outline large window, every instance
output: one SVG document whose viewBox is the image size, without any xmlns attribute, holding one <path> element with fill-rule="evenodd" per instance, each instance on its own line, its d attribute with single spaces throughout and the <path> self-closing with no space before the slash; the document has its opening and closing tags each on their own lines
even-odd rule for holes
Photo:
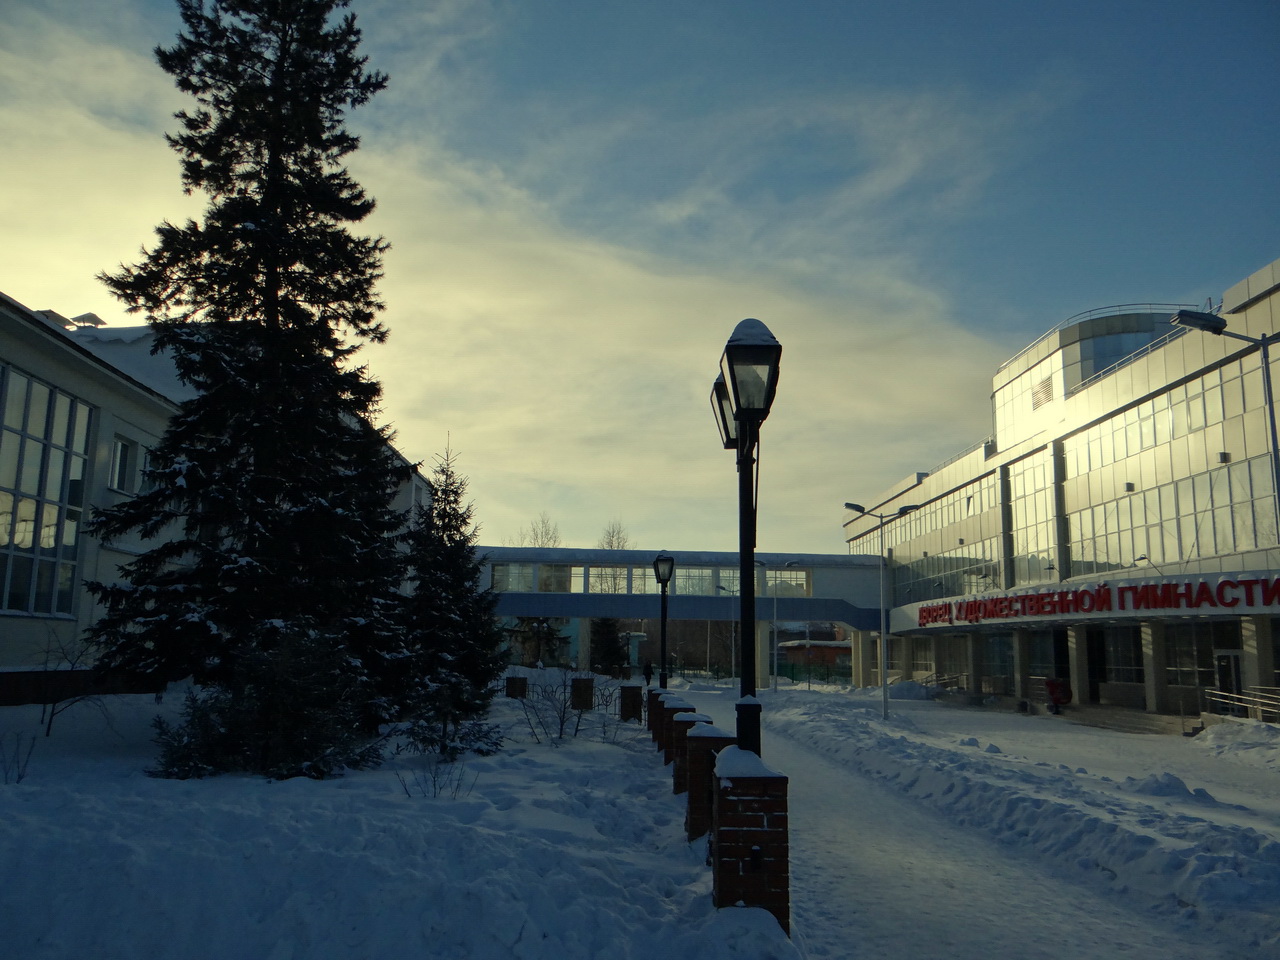
<svg viewBox="0 0 1280 960">
<path fill-rule="evenodd" d="M 792 568 L 767 569 L 765 573 L 766 580 L 765 595 L 779 597 L 805 597 L 810 595 L 810 579 L 808 570 Z"/>
<path fill-rule="evenodd" d="M 533 592 L 534 584 L 534 565 L 530 563 L 493 563 L 493 589 L 498 592 Z"/>
<path fill-rule="evenodd" d="M 677 566 L 674 574 L 672 588 L 675 593 L 686 596 L 708 596 L 716 593 L 712 567 L 685 567 Z"/>
<path fill-rule="evenodd" d="M 624 566 L 612 565 L 614 566 L 603 565 L 590 567 L 590 592 L 606 594 L 626 594 L 628 590 L 628 568 Z"/>
<path fill-rule="evenodd" d="M 10 368 L 0 368 L 3 385 L 0 442 L 0 605 L 4 610 L 40 614 L 72 614 L 76 591 L 79 538 L 85 504 L 91 408 L 71 396 Z"/>
<path fill-rule="evenodd" d="M 1012 524 L 1014 586 L 1056 579 L 1054 562 L 1056 547 L 1053 457 L 1051 450 L 1047 449 L 1010 465 L 1009 472 Z"/>
<path fill-rule="evenodd" d="M 1235 621 L 1193 620 L 1167 625 L 1165 629 L 1166 661 L 1166 678 L 1170 685 L 1216 689 L 1217 683 L 1214 668 L 1214 649 L 1240 649 L 1240 627 Z"/>
<path fill-rule="evenodd" d="M 1104 633 L 1104 664 L 1106 680 L 1112 682 L 1135 683 L 1143 683 L 1145 678 L 1140 627 L 1134 626 L 1112 626 Z"/>
</svg>

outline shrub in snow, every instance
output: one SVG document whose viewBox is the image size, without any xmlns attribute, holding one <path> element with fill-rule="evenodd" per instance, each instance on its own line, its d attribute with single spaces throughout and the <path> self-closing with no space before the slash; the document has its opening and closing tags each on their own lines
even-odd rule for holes
<svg viewBox="0 0 1280 960">
<path fill-rule="evenodd" d="M 0 777 L 5 785 L 21 783 L 25 778 L 36 739 L 35 735 L 25 735 L 16 732 L 0 736 Z"/>
<path fill-rule="evenodd" d="M 454 762 L 469 753 L 487 757 L 501 750 L 504 739 L 500 725 L 476 720 L 468 721 L 442 728 L 433 718 L 425 718 L 408 723 L 400 732 L 405 738 L 405 749 L 410 752 L 435 757 L 447 762 Z"/>
<path fill-rule="evenodd" d="M 153 776 L 181 779 L 201 778 L 230 770 L 250 771 L 280 780 L 301 775 L 321 780 L 349 769 L 376 767 L 382 760 L 382 742 L 371 742 L 362 730 L 354 711 L 337 709 L 325 703 L 301 704 L 298 700 L 269 694 L 259 697 L 233 696 L 217 687 L 187 693 L 182 713 L 183 722 L 175 727 L 159 716 L 153 722 L 160 753 L 157 766 L 147 772 Z"/>
</svg>

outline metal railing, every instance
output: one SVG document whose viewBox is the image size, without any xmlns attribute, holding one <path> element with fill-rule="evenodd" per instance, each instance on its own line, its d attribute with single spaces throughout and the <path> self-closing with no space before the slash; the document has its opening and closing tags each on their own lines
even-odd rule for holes
<svg viewBox="0 0 1280 960">
<path fill-rule="evenodd" d="M 1280 723 L 1280 690 L 1273 688 L 1250 687 L 1247 693 L 1231 693 L 1207 690 L 1203 692 L 1207 708 L 1216 706 L 1220 709 L 1208 711 L 1272 723 Z"/>
<path fill-rule="evenodd" d="M 1079 313 L 1061 321 L 999 366 L 997 374 L 1034 349 L 1045 340 L 1061 330 L 1081 322 L 1094 318 L 1138 313 L 1149 314 L 1166 314 L 1171 315 L 1180 309 L 1194 308 L 1193 304 L 1145 303 L 1133 303 L 1097 308 Z"/>
</svg>

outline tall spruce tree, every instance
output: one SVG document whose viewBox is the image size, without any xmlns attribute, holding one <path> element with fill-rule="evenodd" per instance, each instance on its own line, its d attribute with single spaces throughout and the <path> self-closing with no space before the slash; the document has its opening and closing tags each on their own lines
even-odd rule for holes
<svg viewBox="0 0 1280 960">
<path fill-rule="evenodd" d="M 477 531 L 473 523 L 473 507 L 466 499 L 467 479 L 457 472 L 454 453 L 447 449 L 438 459 L 429 479 L 431 502 L 418 510 L 407 536 L 410 592 L 404 602 L 403 613 L 406 626 L 406 645 L 412 653 L 403 663 L 405 681 L 409 689 L 404 701 L 412 706 L 415 742 L 432 749 L 455 753 L 461 747 L 482 747 L 493 745 L 487 730 L 475 724 L 486 712 L 494 694 L 494 684 L 505 669 L 507 658 L 502 650 L 503 636 L 495 618 L 496 594 L 480 585 L 483 563 L 475 548 Z"/>
<path fill-rule="evenodd" d="M 174 47 L 155 51 L 160 65 L 199 106 L 176 115 L 182 132 L 166 138 L 181 159 L 183 187 L 209 196 L 203 220 L 157 227 L 158 242 L 139 263 L 99 277 L 132 311 L 144 313 L 182 381 L 196 389 L 150 457 L 147 493 L 96 515 L 91 530 L 105 540 L 139 536 L 149 548 L 121 568 L 122 583 L 90 585 L 106 611 L 90 631 L 102 670 L 168 681 L 190 676 L 203 691 L 189 700 L 186 727 L 162 731 L 162 770 L 178 776 L 233 768 L 273 775 L 323 775 L 342 766 L 376 761 L 369 733 L 395 712 L 397 663 L 406 653 L 395 615 L 403 569 L 395 538 L 403 520 L 391 506 L 397 485 L 409 474 L 374 421 L 381 387 L 351 358 L 362 342 L 385 339 L 374 287 L 381 274 L 382 239 L 352 236 L 346 225 L 363 220 L 375 206 L 341 164 L 359 144 L 342 126 L 346 110 L 364 103 L 387 83 L 355 53 L 361 36 L 344 0 L 177 0 L 184 28 Z"/>
</svg>

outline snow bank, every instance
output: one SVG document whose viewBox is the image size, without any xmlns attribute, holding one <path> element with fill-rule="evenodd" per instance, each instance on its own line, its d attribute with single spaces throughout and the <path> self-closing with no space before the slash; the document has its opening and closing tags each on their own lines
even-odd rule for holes
<svg viewBox="0 0 1280 960">
<path fill-rule="evenodd" d="M 704 852 L 683 837 L 683 797 L 672 796 L 669 775 L 639 725 L 603 727 L 608 737 L 535 744 L 515 701 L 499 700 L 495 713 L 513 739 L 503 753 L 435 773 L 418 757 L 326 782 L 225 777 L 188 782 L 150 779 L 144 772 L 154 756 L 147 722 L 156 709 L 150 697 L 110 698 L 110 728 L 90 704 L 78 705 L 57 720 L 52 739 L 39 738 L 24 782 L 0 786 L 0 835 L 6 890 L 0 905 L 0 927 L 7 956 L 37 958 L 338 960 L 423 956 L 472 960 L 596 958 L 687 960 L 772 960 L 799 956 L 768 912 L 752 909 L 713 910 Z M 0 724 L 10 743 L 37 730 L 38 710 L 3 707 Z"/>
<path fill-rule="evenodd" d="M 1280 830 L 1243 805 L 1219 802 L 1207 790 L 1166 771 L 1120 780 L 1089 774 L 1085 767 L 1031 760 L 997 744 L 970 735 L 946 743 L 918 727 L 911 716 L 896 715 L 885 725 L 874 708 L 860 706 L 856 698 L 792 694 L 774 700 L 767 725 L 930 807 L 955 822 L 984 831 L 1004 842 L 1054 863 L 1174 921 L 1216 928 L 1234 941 L 1273 950 L 1280 946 L 1280 925 L 1274 911 L 1280 895 Z M 1146 738 L 1151 741 L 1175 740 L 1189 752 L 1247 742 L 1256 751 L 1265 740 L 1274 756 L 1280 756 L 1280 742 L 1263 733 L 1219 732 L 1201 748 L 1179 738 Z M 962 712 L 935 704 L 921 704 L 930 711 Z M 1058 734 L 1068 733 L 1070 725 L 1058 722 Z M 1037 721 L 1022 717 L 1023 728 Z"/>
</svg>

